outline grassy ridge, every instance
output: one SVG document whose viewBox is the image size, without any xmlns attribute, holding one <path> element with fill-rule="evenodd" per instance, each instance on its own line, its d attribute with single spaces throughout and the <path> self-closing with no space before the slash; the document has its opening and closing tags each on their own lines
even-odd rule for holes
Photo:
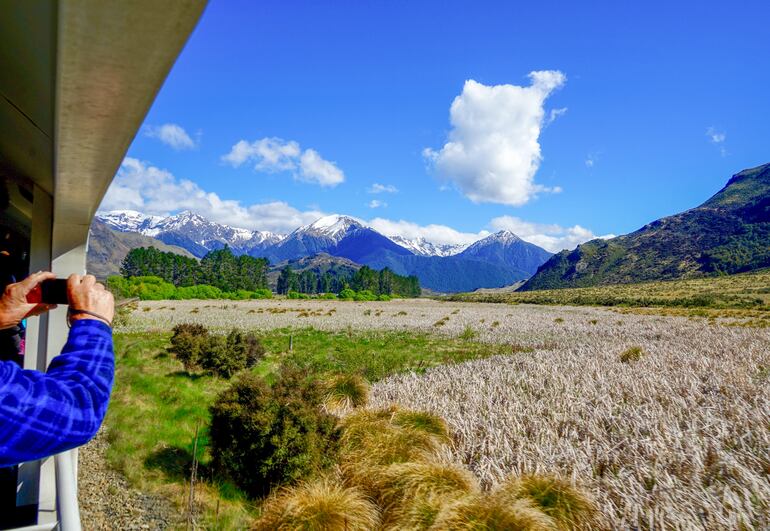
<svg viewBox="0 0 770 531">
<path fill-rule="evenodd" d="M 188 488 L 185 484 L 192 460 L 195 426 L 201 427 L 198 455 L 200 461 L 199 476 L 204 479 L 197 498 L 206 527 L 211 527 L 216 517 L 220 529 L 247 527 L 255 511 L 251 503 L 232 485 L 213 482 L 207 469 L 210 459 L 206 429 L 210 420 L 208 408 L 217 394 L 229 385 L 228 381 L 209 375 L 186 372 L 179 361 L 167 354 L 169 334 L 115 334 L 117 371 L 115 387 L 106 422 L 110 445 L 108 456 L 110 463 L 127 476 L 131 483 L 149 491 L 161 492 L 177 504 L 178 509 L 183 512 Z M 254 370 L 269 380 L 281 363 L 294 363 L 310 374 L 362 374 L 372 382 L 394 373 L 410 370 L 419 371 L 430 366 L 476 359 L 509 351 L 510 347 L 454 339 L 440 338 L 413 332 L 323 332 L 312 329 L 295 330 L 281 329 L 262 334 L 260 338 L 269 353 Z M 219 515 L 214 516 L 219 502 Z"/>
<path fill-rule="evenodd" d="M 738 309 L 770 311 L 770 269 L 735 275 L 692 279 L 591 287 L 558 289 L 505 293 L 468 293 L 449 296 L 445 300 L 469 302 L 521 303 L 555 305 L 572 305 L 640 307 L 688 308 Z"/>
</svg>

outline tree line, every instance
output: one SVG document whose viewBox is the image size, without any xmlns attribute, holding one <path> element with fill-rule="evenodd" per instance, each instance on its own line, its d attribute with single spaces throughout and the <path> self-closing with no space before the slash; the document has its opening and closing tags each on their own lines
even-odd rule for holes
<svg viewBox="0 0 770 531">
<path fill-rule="evenodd" d="M 170 252 L 164 252 L 152 247 L 146 248 L 142 247 L 131 250 L 123 260 L 120 271 L 124 277 L 136 277 L 153 276 L 161 278 L 177 287 L 189 287 L 199 285 L 208 285 L 216 287 L 225 292 L 233 292 L 239 290 L 254 291 L 267 288 L 267 274 L 269 263 L 265 258 L 255 258 L 247 255 L 235 256 L 228 247 L 210 252 L 198 262 L 197 260 Z"/>
<path fill-rule="evenodd" d="M 421 290 L 417 276 L 406 276 L 398 275 L 388 268 L 377 271 L 367 266 L 362 267 L 351 275 L 334 275 L 307 270 L 297 273 L 288 265 L 282 269 L 278 279 L 276 292 L 280 294 L 286 294 L 290 291 L 309 294 L 332 293 L 339 293 L 346 289 L 351 289 L 358 292 L 369 291 L 375 295 L 380 295 L 410 297 L 419 297 Z"/>
<path fill-rule="evenodd" d="M 131 249 L 123 261 L 120 270 L 122 277 L 157 277 L 177 288 L 186 288 L 204 285 L 213 286 L 224 292 L 248 291 L 253 292 L 268 288 L 267 274 L 269 267 L 269 260 L 245 255 L 235 256 L 228 247 L 207 253 L 200 261 L 174 253 L 161 251 L 153 247 Z M 367 266 L 362 267 L 354 273 L 328 272 L 322 273 L 309 270 L 297 272 L 287 265 L 279 275 L 276 292 L 280 294 L 295 292 L 308 294 L 339 293 L 348 288 L 357 292 L 368 291 L 375 295 L 418 297 L 422 291 L 417 276 L 401 276 L 387 268 L 377 271 Z"/>
</svg>

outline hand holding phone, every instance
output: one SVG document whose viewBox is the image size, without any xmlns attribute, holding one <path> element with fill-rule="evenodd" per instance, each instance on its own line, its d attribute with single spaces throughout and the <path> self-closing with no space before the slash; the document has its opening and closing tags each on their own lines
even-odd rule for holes
<svg viewBox="0 0 770 531">
<path fill-rule="evenodd" d="M 50 278 L 42 281 L 27 294 L 27 301 L 31 303 L 54 304 L 68 304 L 67 285 L 67 279 Z"/>
</svg>

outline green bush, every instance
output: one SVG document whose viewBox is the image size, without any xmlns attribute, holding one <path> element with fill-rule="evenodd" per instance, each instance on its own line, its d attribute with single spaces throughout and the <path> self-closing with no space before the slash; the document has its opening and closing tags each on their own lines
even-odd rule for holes
<svg viewBox="0 0 770 531">
<path fill-rule="evenodd" d="M 271 299 L 273 295 L 272 293 L 273 292 L 268 289 L 258 289 L 251 293 L 251 299 Z"/>
<path fill-rule="evenodd" d="M 265 356 L 265 349 L 254 333 L 247 333 L 234 329 L 226 336 L 211 335 L 204 325 L 193 323 L 185 323 L 174 326 L 169 350 L 185 367 L 189 371 L 200 369 L 210 372 L 224 378 L 230 378 L 239 371 L 255 366 Z"/>
<path fill-rule="evenodd" d="M 377 300 L 386 302 L 391 300 L 392 298 L 393 297 L 383 294 L 377 298 Z"/>
<path fill-rule="evenodd" d="M 268 386 L 262 378 L 250 372 L 243 373 L 234 384 L 218 396 L 211 408 L 212 420 L 210 430 L 212 461 L 214 469 L 230 478 L 252 497 L 260 496 L 277 486 L 296 481 L 332 464 L 336 458 L 339 435 L 335 418 L 322 410 L 322 387 L 297 370 L 284 368 L 273 386 Z"/>
<path fill-rule="evenodd" d="M 172 329 L 171 346 L 168 350 L 181 362 L 182 362 L 186 370 L 190 371 L 199 367 L 200 360 L 202 351 L 207 348 L 209 340 L 208 330 L 202 325 L 194 323 L 182 323 L 177 325 Z"/>
<path fill-rule="evenodd" d="M 250 332 L 246 333 L 234 328 L 228 335 L 226 339 L 227 347 L 231 353 L 232 357 L 242 360 L 243 367 L 250 368 L 254 366 L 264 357 L 266 350 L 255 334 Z"/>
<path fill-rule="evenodd" d="M 348 300 L 353 300 L 356 296 L 356 292 L 349 288 L 345 288 L 339 293 L 338 297 L 339 299 Z"/>
<path fill-rule="evenodd" d="M 377 301 L 378 296 L 369 290 L 363 290 L 356 293 L 354 297 L 356 301 Z"/>
</svg>

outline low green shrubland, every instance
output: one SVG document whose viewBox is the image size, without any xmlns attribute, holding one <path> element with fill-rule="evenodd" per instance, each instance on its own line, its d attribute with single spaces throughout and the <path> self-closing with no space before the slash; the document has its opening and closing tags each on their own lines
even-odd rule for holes
<svg viewBox="0 0 770 531">
<path fill-rule="evenodd" d="M 149 276 L 124 277 L 118 276 L 112 276 L 107 279 L 107 286 L 113 293 L 122 298 L 138 298 L 142 300 L 179 300 L 200 299 L 204 300 L 215 299 L 240 300 L 259 299 L 268 299 L 273 297 L 272 292 L 268 289 L 257 289 L 253 291 L 241 289 L 230 291 L 224 291 L 217 287 L 209 285 L 198 285 L 182 287 L 177 287 L 159 277 Z"/>
</svg>

